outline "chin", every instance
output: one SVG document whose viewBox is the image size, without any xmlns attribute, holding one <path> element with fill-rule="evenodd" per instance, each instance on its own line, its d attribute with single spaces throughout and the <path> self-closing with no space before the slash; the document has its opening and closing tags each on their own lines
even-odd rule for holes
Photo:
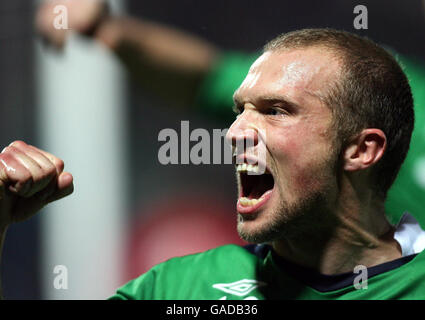
<svg viewBox="0 0 425 320">
<path fill-rule="evenodd" d="M 263 216 L 249 217 L 238 215 L 237 231 L 240 237 L 245 241 L 251 243 L 260 243 L 271 242 L 277 240 L 282 237 L 284 227 L 284 223 L 279 223 L 277 224 L 272 221 L 267 219 Z"/>
</svg>

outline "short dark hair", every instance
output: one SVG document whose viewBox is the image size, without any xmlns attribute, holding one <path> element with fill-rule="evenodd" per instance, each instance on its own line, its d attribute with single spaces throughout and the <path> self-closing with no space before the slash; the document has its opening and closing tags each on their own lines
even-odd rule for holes
<svg viewBox="0 0 425 320">
<path fill-rule="evenodd" d="M 311 47 L 323 47 L 336 54 L 336 58 L 342 62 L 341 75 L 324 95 L 324 101 L 333 112 L 333 120 L 339 143 L 339 147 L 343 147 L 352 138 L 366 128 L 377 128 L 382 130 L 387 138 L 387 149 L 382 159 L 373 167 L 374 188 L 379 195 L 385 198 L 388 190 L 395 180 L 408 151 L 414 124 L 413 98 L 407 78 L 400 66 L 391 54 L 371 40 L 348 32 L 325 28 L 326 29 L 305 29 L 280 35 L 265 45 L 264 51 L 271 51 L 287 49 L 301 49 Z"/>
</svg>

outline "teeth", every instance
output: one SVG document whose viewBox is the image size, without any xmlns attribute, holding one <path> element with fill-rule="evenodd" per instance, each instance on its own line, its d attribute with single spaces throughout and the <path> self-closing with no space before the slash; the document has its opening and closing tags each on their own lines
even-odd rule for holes
<svg viewBox="0 0 425 320">
<path fill-rule="evenodd" d="M 241 205 L 246 206 L 253 206 L 257 204 L 260 200 L 258 199 L 249 199 L 245 197 L 241 197 L 239 200 L 239 203 L 240 201 Z"/>
<path fill-rule="evenodd" d="M 259 172 L 259 168 L 258 165 L 255 165 L 243 163 L 244 164 L 238 164 L 236 168 L 237 172 L 250 172 L 257 173 Z"/>
</svg>

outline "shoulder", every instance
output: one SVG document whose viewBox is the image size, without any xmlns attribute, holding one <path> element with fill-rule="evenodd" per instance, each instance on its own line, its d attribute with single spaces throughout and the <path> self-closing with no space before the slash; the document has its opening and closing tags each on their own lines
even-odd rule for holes
<svg viewBox="0 0 425 320">
<path fill-rule="evenodd" d="M 155 272 L 157 276 L 167 277 L 167 273 L 171 272 L 173 276 L 180 275 L 192 275 L 195 273 L 199 276 L 205 275 L 206 276 L 221 272 L 227 272 L 230 267 L 237 263 L 239 266 L 244 265 L 249 265 L 257 259 L 251 252 L 244 247 L 237 245 L 229 244 L 212 249 L 199 253 L 178 257 L 172 258 L 158 265 L 151 269 L 151 272 Z"/>
<path fill-rule="evenodd" d="M 245 255 L 249 252 L 243 247 L 238 245 L 231 244 L 221 246 L 202 252 L 179 257 L 175 257 L 168 260 L 156 266 L 158 268 L 164 268 L 184 266 L 188 264 L 199 263 L 204 263 L 219 262 L 223 259 L 227 258 L 231 255 Z"/>
<path fill-rule="evenodd" d="M 190 299 L 194 297 L 202 298 L 204 292 L 208 292 L 214 283 L 226 281 L 238 277 L 241 270 L 246 273 L 255 275 L 255 268 L 259 258 L 244 247 L 232 244 L 222 246 L 199 253 L 178 257 L 172 258 L 155 266 L 147 272 L 118 289 L 117 294 L 110 298 L 113 299 Z"/>
</svg>

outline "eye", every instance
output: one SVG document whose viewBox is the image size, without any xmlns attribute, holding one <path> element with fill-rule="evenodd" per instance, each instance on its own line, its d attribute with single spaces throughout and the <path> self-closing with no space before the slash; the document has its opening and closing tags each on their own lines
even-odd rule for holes
<svg viewBox="0 0 425 320">
<path fill-rule="evenodd" d="M 236 116 L 237 118 L 244 110 L 244 108 L 239 106 L 233 106 L 233 109 L 232 107 L 234 114 L 235 112 Z"/>
<path fill-rule="evenodd" d="M 270 107 L 272 108 L 268 108 L 265 113 L 266 115 L 275 116 L 286 116 L 287 114 L 287 112 L 278 107 Z"/>
</svg>

